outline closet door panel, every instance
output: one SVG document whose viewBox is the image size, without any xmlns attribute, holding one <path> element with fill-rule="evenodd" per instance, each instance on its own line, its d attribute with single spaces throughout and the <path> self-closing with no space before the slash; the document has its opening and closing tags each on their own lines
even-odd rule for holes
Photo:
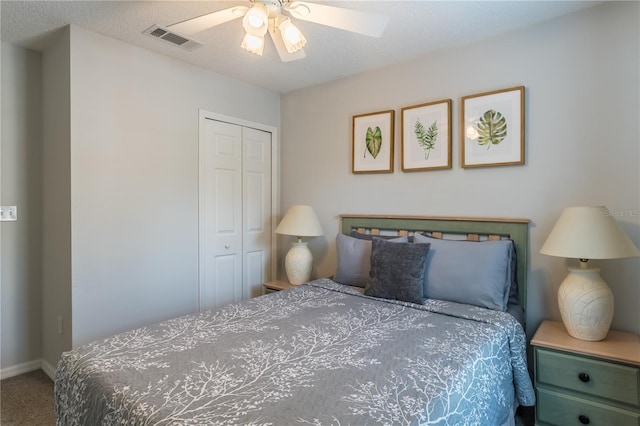
<svg viewBox="0 0 640 426">
<path fill-rule="evenodd" d="M 270 279 L 271 221 L 271 133 L 244 127 L 243 132 L 243 243 L 245 253 L 244 273 L 247 292 L 246 297 L 254 297 L 262 294 L 262 284 Z"/>
<path fill-rule="evenodd" d="M 242 277 L 238 275 L 242 270 L 238 266 L 241 262 L 241 254 L 231 254 L 229 255 L 220 255 L 215 257 L 215 286 L 213 287 L 214 297 L 214 305 L 210 307 L 217 307 L 242 300 L 242 288 L 238 284 L 242 282 Z"/>
<path fill-rule="evenodd" d="M 201 154 L 204 166 L 201 177 L 201 214 L 205 216 L 201 223 L 204 228 L 204 240 L 201 245 L 200 307 L 201 310 L 220 306 L 224 304 L 242 300 L 243 296 L 242 279 L 243 248 L 242 239 L 242 130 L 239 126 L 212 120 L 205 120 L 204 148 Z"/>
</svg>

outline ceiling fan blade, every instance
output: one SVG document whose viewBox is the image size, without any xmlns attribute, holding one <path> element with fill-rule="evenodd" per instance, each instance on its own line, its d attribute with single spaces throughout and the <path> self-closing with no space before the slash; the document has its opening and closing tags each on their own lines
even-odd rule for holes
<svg viewBox="0 0 640 426">
<path fill-rule="evenodd" d="M 244 6 L 237 6 L 234 7 L 214 12 L 167 26 L 171 30 L 184 35 L 190 35 L 244 16 L 248 8 Z"/>
<path fill-rule="evenodd" d="M 388 22 L 388 17 L 385 15 L 347 9 L 315 3 L 301 2 L 294 2 L 285 8 L 295 18 L 315 23 L 375 37 L 381 37 Z"/>
<path fill-rule="evenodd" d="M 282 40 L 282 36 L 280 30 L 270 21 L 269 29 L 269 33 L 279 55 L 281 60 L 284 62 L 289 62 L 305 58 L 306 54 L 303 49 L 301 49 L 293 53 L 288 53 L 283 41 Z"/>
</svg>

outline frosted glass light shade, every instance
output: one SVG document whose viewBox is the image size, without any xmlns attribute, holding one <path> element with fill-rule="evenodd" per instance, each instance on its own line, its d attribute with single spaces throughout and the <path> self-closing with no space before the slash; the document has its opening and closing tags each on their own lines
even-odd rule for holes
<svg viewBox="0 0 640 426">
<path fill-rule="evenodd" d="M 255 4 L 252 8 L 247 11 L 243 19 L 243 26 L 246 32 L 251 34 L 255 36 L 264 36 L 267 31 L 268 27 L 268 13 L 265 7 L 259 4 Z"/>
<path fill-rule="evenodd" d="M 255 36 L 249 33 L 246 33 L 243 39 L 241 46 L 244 49 L 252 53 L 262 56 L 264 48 L 264 37 Z"/>
<path fill-rule="evenodd" d="M 290 53 L 295 53 L 296 52 L 306 45 L 306 39 L 300 30 L 288 19 L 280 23 L 280 30 L 283 42 L 289 54 Z"/>
</svg>

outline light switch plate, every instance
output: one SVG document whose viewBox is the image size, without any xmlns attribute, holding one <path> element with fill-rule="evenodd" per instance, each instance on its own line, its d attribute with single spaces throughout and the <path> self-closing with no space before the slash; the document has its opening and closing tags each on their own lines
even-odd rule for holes
<svg viewBox="0 0 640 426">
<path fill-rule="evenodd" d="M 0 221 L 17 221 L 17 206 L 1 206 L 0 209 Z"/>
</svg>

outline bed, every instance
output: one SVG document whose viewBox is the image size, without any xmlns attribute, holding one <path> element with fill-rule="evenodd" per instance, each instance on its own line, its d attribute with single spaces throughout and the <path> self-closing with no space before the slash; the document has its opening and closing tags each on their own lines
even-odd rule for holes
<svg viewBox="0 0 640 426">
<path fill-rule="evenodd" d="M 281 291 L 201 313 L 184 316 L 117 335 L 63 353 L 55 376 L 55 405 L 57 425 L 289 425 L 356 425 L 365 424 L 492 425 L 513 424 L 514 407 L 535 405 L 535 398 L 526 363 L 526 339 L 523 327 L 526 287 L 528 220 L 341 215 L 341 230 L 336 237 L 338 264 L 334 278 L 322 278 L 290 290 Z M 497 297 L 475 294 L 484 284 L 461 282 L 462 290 L 449 297 L 453 284 L 436 287 L 439 278 L 452 283 L 471 273 L 475 282 L 499 273 L 498 286 L 508 287 Z M 509 249 L 507 260 L 482 256 L 500 245 L 500 254 Z M 364 266 L 349 257 L 370 250 Z M 447 267 L 442 252 L 457 258 L 456 268 Z M 362 271 L 369 272 L 369 281 L 362 285 Z M 470 304 L 456 298 L 474 298 Z M 433 276 L 440 269 L 444 277 Z M 390 287 L 389 280 L 401 283 Z M 456 271 L 450 277 L 445 269 Z M 491 307 L 494 302 L 505 306 Z"/>
</svg>

